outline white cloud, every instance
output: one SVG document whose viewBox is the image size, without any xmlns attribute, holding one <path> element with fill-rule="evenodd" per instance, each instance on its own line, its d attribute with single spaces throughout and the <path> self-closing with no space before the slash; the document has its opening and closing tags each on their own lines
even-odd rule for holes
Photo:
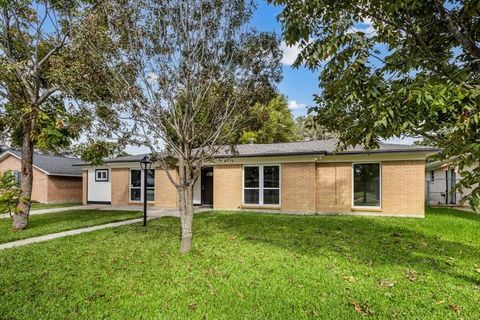
<svg viewBox="0 0 480 320">
<path fill-rule="evenodd" d="M 354 25 L 356 26 L 351 27 L 349 31 L 352 33 L 357 32 L 362 32 L 366 34 L 366 35 L 370 37 L 376 35 L 377 31 L 376 30 L 373 26 L 372 21 L 370 18 L 365 18 L 364 20 L 356 24 Z"/>
<path fill-rule="evenodd" d="M 287 65 L 292 65 L 295 61 L 298 55 L 301 51 L 302 50 L 298 45 L 294 46 L 288 46 L 283 40 L 280 45 L 280 47 L 283 52 L 282 64 Z"/>
<path fill-rule="evenodd" d="M 289 102 L 288 100 L 288 108 L 291 110 L 298 110 L 303 109 L 307 107 L 307 105 L 302 103 L 298 103 L 298 102 L 294 100 L 290 100 Z"/>
</svg>

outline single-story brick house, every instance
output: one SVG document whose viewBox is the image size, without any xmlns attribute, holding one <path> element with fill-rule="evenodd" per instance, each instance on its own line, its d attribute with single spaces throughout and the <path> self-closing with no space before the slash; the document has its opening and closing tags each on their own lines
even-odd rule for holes
<svg viewBox="0 0 480 320">
<path fill-rule="evenodd" d="M 438 149 L 422 146 L 413 146 L 390 144 L 382 144 L 379 149 L 367 151 L 359 146 L 335 153 L 336 140 L 320 140 L 316 141 L 269 144 L 256 144 L 240 145 L 236 147 L 238 154 L 233 158 L 224 153 L 217 154 L 214 161 L 203 168 L 200 176 L 194 187 L 194 205 L 208 206 L 223 210 L 250 210 L 299 213 L 339 213 L 424 217 L 425 182 L 424 175 L 426 157 L 439 151 Z M 145 196 L 142 186 L 145 178 L 139 162 L 143 155 L 107 159 L 102 166 L 93 166 L 83 163 L 83 203 L 106 203 L 114 205 L 129 205 L 140 204 L 146 195 L 148 203 L 159 207 L 170 208 L 178 208 L 178 198 L 176 190 L 163 169 L 156 167 L 149 170 L 146 178 L 148 189 Z M 175 176 L 176 172 L 172 169 L 171 173 Z"/>
<path fill-rule="evenodd" d="M 55 156 L 44 154 L 34 153 L 33 160 L 33 177 L 32 200 L 42 203 L 75 202 L 82 202 L 82 172 L 80 167 L 73 165 L 81 163 L 80 159 L 59 156 Z M 12 171 L 19 181 L 21 178 L 21 154 L 18 150 L 8 149 L 0 153 L 0 173 L 2 174 L 8 171 Z"/>
</svg>

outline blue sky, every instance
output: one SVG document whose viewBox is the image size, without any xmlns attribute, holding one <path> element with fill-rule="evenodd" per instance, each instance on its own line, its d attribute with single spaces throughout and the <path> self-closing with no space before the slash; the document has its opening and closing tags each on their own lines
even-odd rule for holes
<svg viewBox="0 0 480 320">
<path fill-rule="evenodd" d="M 314 105 L 313 100 L 313 95 L 320 92 L 318 85 L 318 78 L 319 72 L 313 72 L 301 67 L 292 69 L 291 65 L 299 52 L 298 48 L 292 48 L 286 47 L 282 42 L 282 48 L 284 55 L 282 62 L 283 66 L 283 80 L 279 85 L 279 89 L 280 93 L 286 96 L 289 102 L 290 109 L 295 117 L 306 114 L 308 106 Z M 276 20 L 281 11 L 281 7 L 273 6 L 262 0 L 257 0 L 257 9 L 254 13 L 251 23 L 253 27 L 260 31 L 274 32 L 281 36 L 281 24 Z M 416 139 L 408 138 L 395 138 L 386 141 L 392 143 L 411 144 Z M 126 151 L 133 154 L 148 152 L 146 148 L 129 146 Z M 356 26 L 368 32 L 371 26 L 367 21 Z"/>
<path fill-rule="evenodd" d="M 284 78 L 279 87 L 280 92 L 286 96 L 289 101 L 292 112 L 295 116 L 306 114 L 307 106 L 313 105 L 313 94 L 319 92 L 318 83 L 318 75 L 310 71 L 303 68 L 292 69 L 291 64 L 299 51 L 295 48 L 289 48 L 282 46 L 284 50 L 283 68 Z M 264 1 L 259 0 L 257 3 L 258 7 L 253 16 L 252 21 L 252 25 L 260 31 L 276 32 L 279 35 L 281 35 L 281 26 L 276 17 L 280 14 L 282 8 L 268 4 Z"/>
</svg>

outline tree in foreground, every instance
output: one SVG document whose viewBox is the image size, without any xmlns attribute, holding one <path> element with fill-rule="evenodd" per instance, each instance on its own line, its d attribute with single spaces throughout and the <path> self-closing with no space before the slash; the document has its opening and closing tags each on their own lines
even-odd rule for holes
<svg viewBox="0 0 480 320">
<path fill-rule="evenodd" d="M 478 1 L 444 1 L 438 0 L 414 1 L 350 0 L 346 1 L 318 0 L 297 1 L 291 0 L 274 0 L 273 3 L 285 6 L 279 18 L 283 26 L 284 36 L 288 44 L 299 44 L 302 50 L 296 61 L 295 66 L 303 64 L 312 69 L 321 68 L 320 85 L 323 91 L 315 97 L 316 106 L 312 110 L 317 113 L 318 123 L 338 135 L 342 146 L 360 144 L 371 148 L 377 146 L 381 138 L 405 136 L 422 136 L 443 149 L 441 157 L 452 161 L 462 169 L 472 165 L 473 171 L 462 171 L 461 187 L 473 187 L 469 199 L 471 206 L 478 207 L 480 195 L 480 164 L 480 85 L 480 25 Z"/>
<path fill-rule="evenodd" d="M 168 1 L 139 0 L 130 2 L 128 6 L 118 6 L 112 15 L 116 17 L 110 27 L 118 34 L 125 48 L 123 60 L 133 61 L 138 75 L 133 83 L 124 78 L 125 83 L 130 85 L 128 91 L 129 101 L 122 104 L 121 118 L 132 124 L 129 129 L 136 143 L 148 146 L 152 154 L 160 163 L 178 191 L 181 226 L 181 253 L 189 252 L 192 246 L 193 198 L 193 186 L 200 173 L 201 168 L 222 148 L 232 150 L 221 146 L 230 145 L 237 140 L 242 128 L 243 116 L 253 104 L 252 96 L 270 96 L 272 92 L 257 90 L 269 86 L 264 83 L 271 81 L 268 74 L 281 72 L 277 38 L 273 34 L 258 33 L 247 26 L 253 7 L 251 2 L 231 0 L 186 1 L 178 0 Z M 268 43 L 254 48 L 251 43 Z M 122 74 L 117 74 L 117 79 L 122 79 Z"/>
<path fill-rule="evenodd" d="M 97 46 L 106 52 L 113 49 L 111 41 L 101 31 L 105 18 L 99 9 L 100 3 L 94 6 L 87 1 L 66 1 L 0 0 L 0 134 L 10 144 L 21 148 L 21 193 L 17 208 L 13 216 L 13 228 L 18 230 L 27 228 L 31 201 L 33 174 L 33 153 L 35 148 L 45 151 L 56 151 L 69 146 L 72 140 L 79 138 L 81 132 L 92 125 L 91 111 L 96 111 L 97 121 L 109 116 L 110 112 L 103 110 L 95 110 L 95 106 L 91 105 L 92 97 L 100 97 L 103 102 L 110 100 L 112 91 L 103 89 L 110 84 L 108 69 L 85 51 L 85 38 L 95 39 Z"/>
</svg>

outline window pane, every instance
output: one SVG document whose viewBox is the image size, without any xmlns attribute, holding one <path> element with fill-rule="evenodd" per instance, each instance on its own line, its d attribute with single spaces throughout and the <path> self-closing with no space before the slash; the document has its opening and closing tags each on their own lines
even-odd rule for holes
<svg viewBox="0 0 480 320">
<path fill-rule="evenodd" d="M 141 201 L 141 189 L 137 188 L 139 189 L 131 189 L 131 201 Z"/>
<path fill-rule="evenodd" d="M 279 167 L 277 166 L 265 166 L 263 172 L 264 170 L 264 187 L 267 188 L 279 188 Z"/>
<path fill-rule="evenodd" d="M 279 190 L 271 189 L 267 190 L 264 190 L 264 204 L 279 204 Z"/>
<path fill-rule="evenodd" d="M 245 204 L 259 204 L 259 190 L 253 189 L 247 189 L 245 190 L 244 191 L 244 198 Z"/>
<path fill-rule="evenodd" d="M 147 185 L 147 188 L 154 188 L 155 186 L 155 170 L 153 169 L 149 169 L 151 170 L 147 170 L 147 177 L 146 181 Z"/>
<path fill-rule="evenodd" d="M 131 170 L 131 187 L 141 187 L 141 171 L 139 170 Z"/>
<path fill-rule="evenodd" d="M 354 206 L 380 206 L 380 164 L 354 164 Z"/>
<path fill-rule="evenodd" d="M 245 180 L 244 183 L 245 188 L 258 188 L 259 186 L 259 167 L 244 167 L 245 176 L 244 177 Z"/>
<path fill-rule="evenodd" d="M 147 189 L 147 201 L 154 201 L 155 199 L 155 195 L 154 197 L 155 190 L 153 189 Z"/>
</svg>

